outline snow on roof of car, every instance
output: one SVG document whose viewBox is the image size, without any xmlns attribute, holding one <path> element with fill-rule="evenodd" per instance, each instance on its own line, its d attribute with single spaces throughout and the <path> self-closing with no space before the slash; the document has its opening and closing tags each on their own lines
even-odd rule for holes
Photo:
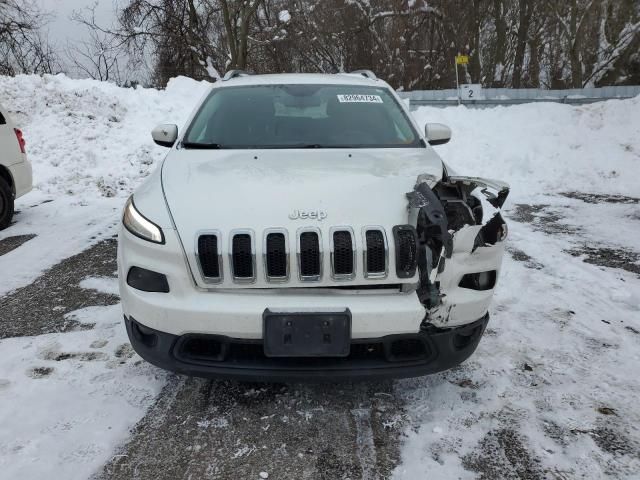
<svg viewBox="0 0 640 480">
<path fill-rule="evenodd" d="M 378 86 L 387 86 L 385 81 L 378 79 L 370 79 L 358 73 L 320 74 L 302 73 L 290 74 L 274 74 L 246 75 L 238 76 L 228 80 L 216 82 L 212 87 L 216 88 L 229 86 L 266 85 L 299 84 L 324 84 L 347 85 Z"/>
</svg>

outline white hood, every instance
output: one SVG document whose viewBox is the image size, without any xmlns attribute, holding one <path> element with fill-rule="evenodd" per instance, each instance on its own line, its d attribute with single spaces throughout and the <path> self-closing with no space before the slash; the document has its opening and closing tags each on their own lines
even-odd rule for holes
<svg viewBox="0 0 640 480">
<path fill-rule="evenodd" d="M 169 207 L 181 236 L 192 236 L 197 230 L 214 228 L 225 232 L 235 228 L 251 228 L 255 230 L 277 226 L 286 227 L 293 222 L 288 217 L 295 210 L 324 210 L 328 217 L 321 222 L 315 221 L 310 223 L 333 225 L 395 225 L 406 221 L 406 193 L 411 191 L 419 174 L 429 174 L 439 179 L 442 174 L 442 162 L 431 149 L 388 149 L 350 150 L 336 149 L 298 150 L 183 150 L 172 151 L 163 167 L 162 182 Z M 302 226 L 303 220 L 294 220 L 296 227 Z"/>
</svg>

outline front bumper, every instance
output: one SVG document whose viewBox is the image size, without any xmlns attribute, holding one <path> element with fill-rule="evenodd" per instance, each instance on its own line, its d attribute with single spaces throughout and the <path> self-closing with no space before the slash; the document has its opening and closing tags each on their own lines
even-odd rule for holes
<svg viewBox="0 0 640 480">
<path fill-rule="evenodd" d="M 465 361 L 476 349 L 489 319 L 487 315 L 468 325 L 447 329 L 430 328 L 411 334 L 388 335 L 383 337 L 352 339 L 350 356 L 343 358 L 271 358 L 264 356 L 262 339 L 232 338 L 218 335 L 196 334 L 173 335 L 146 327 L 131 317 L 125 317 L 126 328 L 132 345 L 137 353 L 147 361 L 161 368 L 183 374 L 200 377 L 241 379 L 247 381 L 331 381 L 382 378 L 397 378 L 421 376 L 449 369 Z"/>
</svg>

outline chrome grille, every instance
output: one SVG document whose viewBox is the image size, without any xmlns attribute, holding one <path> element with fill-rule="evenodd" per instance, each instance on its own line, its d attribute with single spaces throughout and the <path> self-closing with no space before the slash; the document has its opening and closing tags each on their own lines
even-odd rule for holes
<svg viewBox="0 0 640 480">
<path fill-rule="evenodd" d="M 350 228 L 337 227 L 332 229 L 331 242 L 331 260 L 332 274 L 333 278 L 340 280 L 352 279 L 355 275 L 355 254 L 353 233 Z"/>
<path fill-rule="evenodd" d="M 301 231 L 298 238 L 298 252 L 299 274 L 301 280 L 306 281 L 312 281 L 321 279 L 322 267 L 322 255 L 320 245 L 320 235 L 319 230 L 311 230 Z"/>
<path fill-rule="evenodd" d="M 414 276 L 417 266 L 417 236 L 416 229 L 410 225 L 398 225 L 393 228 L 396 248 L 396 273 L 399 278 L 409 278 Z"/>
<path fill-rule="evenodd" d="M 365 243 L 364 256 L 365 276 L 368 278 L 385 278 L 387 274 L 388 250 L 385 233 L 383 227 L 365 227 Z"/>
<path fill-rule="evenodd" d="M 266 233 L 265 237 L 264 250 L 266 278 L 270 281 L 283 281 L 287 279 L 289 275 L 288 268 L 288 248 L 286 235 L 284 232 L 274 231 L 275 232 Z"/>
<path fill-rule="evenodd" d="M 387 233 L 382 226 L 365 226 L 357 237 L 350 226 L 337 226 L 329 228 L 327 244 L 323 242 L 321 229 L 314 227 L 301 228 L 289 239 L 290 232 L 284 228 L 270 228 L 256 234 L 251 229 L 237 229 L 225 234 L 216 230 L 200 231 L 195 241 L 195 259 L 204 283 L 220 284 L 223 280 L 223 254 L 225 259 L 224 266 L 230 272 L 228 276 L 233 283 L 254 283 L 259 277 L 270 284 L 291 282 L 292 268 L 299 282 L 341 281 L 386 279 L 389 275 L 389 247 Z M 398 225 L 388 232 L 394 242 L 393 277 L 388 280 L 413 278 L 416 274 L 417 246 L 414 228 L 409 225 Z M 324 252 L 325 244 L 328 248 L 330 257 L 325 264 Z M 256 254 L 260 254 L 260 266 L 256 262 Z M 362 250 L 362 256 L 357 256 L 357 250 Z M 329 271 L 325 274 L 324 267 Z"/>
<path fill-rule="evenodd" d="M 248 232 L 240 232 L 232 235 L 231 248 L 231 262 L 232 274 L 234 281 L 241 282 L 251 282 L 255 280 L 255 260 L 252 234 Z"/>
<path fill-rule="evenodd" d="M 196 242 L 196 254 L 199 264 L 201 273 L 206 283 L 218 283 L 222 281 L 222 276 L 221 238 L 220 233 L 216 231 L 200 232 Z"/>
</svg>

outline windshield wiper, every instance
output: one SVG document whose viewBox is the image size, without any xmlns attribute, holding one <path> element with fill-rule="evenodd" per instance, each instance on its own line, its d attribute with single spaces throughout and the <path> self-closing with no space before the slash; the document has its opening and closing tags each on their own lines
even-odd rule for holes
<svg viewBox="0 0 640 480">
<path fill-rule="evenodd" d="M 217 143 L 210 143 L 188 142 L 182 142 L 182 146 L 185 148 L 190 149 L 220 149 L 224 147 L 221 144 Z"/>
</svg>

